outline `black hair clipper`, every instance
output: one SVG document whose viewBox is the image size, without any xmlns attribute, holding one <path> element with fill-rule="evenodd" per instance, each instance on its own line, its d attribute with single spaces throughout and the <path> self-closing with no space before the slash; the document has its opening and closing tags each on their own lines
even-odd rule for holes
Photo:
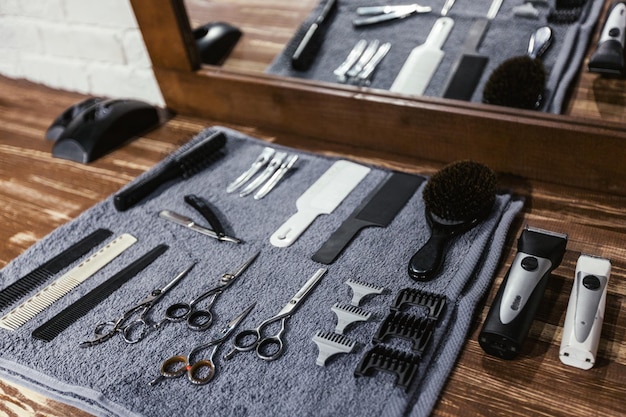
<svg viewBox="0 0 626 417">
<path fill-rule="evenodd" d="M 588 64 L 588 71 L 605 74 L 620 75 L 624 74 L 625 67 L 624 56 L 626 21 L 626 2 L 616 2 L 612 7 L 608 15 L 599 40 L 597 48 L 590 58 Z"/>
<path fill-rule="evenodd" d="M 529 331 L 544 293 L 551 272 L 559 266 L 565 253 L 567 241 L 567 235 L 530 227 L 526 227 L 518 239 L 517 254 L 499 289 L 484 323 L 478 339 L 480 345 L 486 353 L 505 359 L 513 359 L 521 350 L 522 345 Z"/>
</svg>

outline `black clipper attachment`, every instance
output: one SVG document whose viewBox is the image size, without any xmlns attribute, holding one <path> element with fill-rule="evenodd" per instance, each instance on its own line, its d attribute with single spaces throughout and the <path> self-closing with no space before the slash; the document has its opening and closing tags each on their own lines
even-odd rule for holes
<svg viewBox="0 0 626 417">
<path fill-rule="evenodd" d="M 391 307 L 391 311 L 402 311 L 405 307 L 405 305 L 423 307 L 428 309 L 428 317 L 437 320 L 445 308 L 446 302 L 445 296 L 431 293 L 411 288 L 405 288 L 399 292 L 394 303 Z"/>
<path fill-rule="evenodd" d="M 432 336 L 436 322 L 428 317 L 417 317 L 410 314 L 393 311 L 385 318 L 371 342 L 375 344 L 383 343 L 390 338 L 401 338 L 412 342 L 412 350 L 421 356 Z"/>
<path fill-rule="evenodd" d="M 354 377 L 367 376 L 371 376 L 376 371 L 381 371 L 397 375 L 396 386 L 402 387 L 406 391 L 408 391 L 417 372 L 421 356 L 418 354 L 409 353 L 389 347 L 378 345 L 367 352 L 357 367 L 354 373 Z"/>
</svg>

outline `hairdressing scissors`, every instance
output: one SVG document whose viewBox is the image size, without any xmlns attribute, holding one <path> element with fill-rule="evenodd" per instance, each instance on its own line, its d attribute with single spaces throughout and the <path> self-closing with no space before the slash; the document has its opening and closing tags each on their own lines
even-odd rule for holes
<svg viewBox="0 0 626 417">
<path fill-rule="evenodd" d="M 234 346 L 233 350 L 224 357 L 229 360 L 238 352 L 243 352 L 255 349 L 258 357 L 267 361 L 272 361 L 281 356 L 284 348 L 284 343 L 282 339 L 282 335 L 285 330 L 285 325 L 286 319 L 292 316 L 296 309 L 321 279 L 328 269 L 320 268 L 276 315 L 262 322 L 258 327 L 241 331 L 235 336 L 233 344 Z M 279 331 L 275 335 L 264 337 L 262 335 L 263 330 L 271 324 L 280 320 L 281 326 Z"/>
<path fill-rule="evenodd" d="M 102 322 L 97 325 L 94 331 L 97 337 L 93 340 L 87 341 L 80 343 L 79 347 L 90 347 L 107 341 L 117 333 L 121 334 L 124 340 L 128 343 L 136 343 L 143 339 L 150 328 L 157 328 L 161 323 L 149 325 L 146 319 L 147 314 L 161 298 L 162 296 L 175 286 L 181 279 L 185 277 L 195 265 L 194 263 L 178 274 L 175 278 L 162 288 L 153 290 L 143 299 L 137 304 L 125 311 L 123 315 L 116 320 L 112 321 Z M 139 313 L 139 317 L 130 322 L 130 318 L 135 316 Z"/>
<path fill-rule="evenodd" d="M 166 317 L 163 321 L 179 322 L 186 319 L 188 327 L 194 330 L 205 330 L 212 324 L 213 318 L 210 310 L 220 294 L 233 284 L 234 282 L 249 266 L 256 259 L 260 252 L 256 252 L 253 256 L 231 273 L 226 273 L 221 277 L 217 286 L 205 292 L 188 303 L 176 303 L 167 308 L 166 313 Z M 201 301 L 211 296 L 213 297 L 210 302 L 207 308 L 203 310 L 195 310 L 195 306 Z"/>
<path fill-rule="evenodd" d="M 254 308 L 255 302 L 249 306 L 240 314 L 229 322 L 223 329 L 219 331 L 218 337 L 206 343 L 194 347 L 186 356 L 178 355 L 173 356 L 165 360 L 160 367 L 160 375 L 148 384 L 153 386 L 160 382 L 163 378 L 174 378 L 179 377 L 186 373 L 190 382 L 197 385 L 204 385 L 212 380 L 216 372 L 216 367 L 213 358 L 217 350 L 220 346 L 230 335 L 238 325 L 250 312 Z M 204 359 L 191 363 L 192 356 L 198 352 L 212 346 L 213 348 L 209 355 L 208 359 Z"/>
</svg>

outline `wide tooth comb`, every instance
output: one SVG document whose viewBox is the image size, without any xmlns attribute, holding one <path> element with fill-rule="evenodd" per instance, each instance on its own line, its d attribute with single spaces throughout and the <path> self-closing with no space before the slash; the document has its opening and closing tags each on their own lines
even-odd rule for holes
<svg viewBox="0 0 626 417">
<path fill-rule="evenodd" d="M 369 295 L 375 294 L 378 295 L 384 291 L 384 287 L 371 284 L 352 279 L 347 279 L 349 280 L 344 283 L 350 286 L 353 292 L 353 296 L 351 302 L 351 304 L 355 306 L 359 306 L 361 299 Z"/>
<path fill-rule="evenodd" d="M 433 319 L 437 320 L 445 307 L 446 301 L 445 296 L 431 293 L 411 288 L 406 288 L 401 290 L 391 308 L 392 311 L 400 311 L 407 304 L 415 306 L 424 307 L 428 309 L 428 316 Z"/>
<path fill-rule="evenodd" d="M 422 353 L 430 340 L 434 329 L 434 321 L 424 317 L 416 317 L 409 314 L 398 312 L 391 312 L 383 322 L 379 328 L 376 334 L 372 339 L 372 343 L 376 344 L 385 342 L 388 338 L 395 337 L 411 341 L 413 350 L 420 354 Z"/>
<path fill-rule="evenodd" d="M 372 313 L 355 306 L 344 303 L 336 302 L 331 309 L 337 316 L 338 320 L 335 330 L 335 332 L 342 335 L 346 327 L 355 322 L 360 321 L 367 321 L 371 317 Z"/>
<path fill-rule="evenodd" d="M 341 353 L 351 353 L 354 349 L 356 345 L 356 342 L 342 335 L 327 331 L 318 331 L 312 339 L 318 346 L 319 352 L 316 362 L 317 365 L 324 366 L 327 359 L 336 354 Z"/>
<path fill-rule="evenodd" d="M 420 360 L 420 356 L 416 354 L 412 354 L 381 345 L 378 345 L 367 352 L 357 367 L 354 373 L 354 377 L 367 376 L 372 376 L 376 370 L 394 374 L 397 376 L 396 385 L 401 387 L 408 391 L 417 371 Z"/>
</svg>

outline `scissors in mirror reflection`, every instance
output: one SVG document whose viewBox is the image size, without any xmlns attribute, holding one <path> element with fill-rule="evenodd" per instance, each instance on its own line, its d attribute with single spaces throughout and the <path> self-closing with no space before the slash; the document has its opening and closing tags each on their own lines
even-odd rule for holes
<svg viewBox="0 0 626 417">
<path fill-rule="evenodd" d="M 226 340 L 239 324 L 250 312 L 256 304 L 254 303 L 247 307 L 243 312 L 233 319 L 218 333 L 218 337 L 206 343 L 196 346 L 189 352 L 187 356 L 177 355 L 171 357 L 167 359 L 162 363 L 159 371 L 160 375 L 149 383 L 152 387 L 165 378 L 176 378 L 186 374 L 189 381 L 196 385 L 203 385 L 211 381 L 215 375 L 216 371 L 216 367 L 213 358 L 220 345 Z M 209 347 L 213 347 L 209 355 L 208 359 L 204 359 L 191 363 L 191 357 L 198 352 Z"/>
<path fill-rule="evenodd" d="M 157 328 L 160 324 L 149 324 L 146 318 L 147 314 L 161 298 L 165 294 L 171 289 L 183 278 L 184 278 L 195 265 L 195 262 L 178 274 L 175 278 L 162 288 L 153 290 L 143 299 L 137 304 L 125 311 L 123 315 L 116 320 L 98 323 L 94 331 L 96 338 L 92 340 L 80 343 L 79 347 L 88 347 L 97 345 L 106 341 L 113 337 L 115 334 L 120 333 L 125 341 L 130 344 L 138 342 L 144 338 L 150 329 Z M 131 321 L 130 319 L 138 314 L 137 318 Z"/>
<path fill-rule="evenodd" d="M 226 273 L 221 277 L 217 286 L 205 292 L 188 303 L 176 303 L 167 308 L 166 313 L 166 317 L 159 325 L 168 321 L 175 322 L 187 321 L 187 325 L 190 329 L 199 331 L 205 330 L 212 324 L 213 318 L 210 310 L 220 294 L 221 294 L 234 283 L 239 276 L 251 265 L 258 256 L 260 252 L 256 252 L 253 256 L 231 273 Z M 208 297 L 213 297 L 208 305 L 204 310 L 196 309 L 197 304 Z"/>
<path fill-rule="evenodd" d="M 282 337 L 285 330 L 285 324 L 286 320 L 293 315 L 296 309 L 311 292 L 327 271 L 325 268 L 320 268 L 276 315 L 262 322 L 258 327 L 241 331 L 235 336 L 233 344 L 234 348 L 224 357 L 229 360 L 238 352 L 250 351 L 255 349 L 257 356 L 261 359 L 268 361 L 272 361 L 277 359 L 282 355 L 284 348 L 284 344 Z M 263 337 L 262 333 L 268 326 L 277 321 L 281 322 L 279 332 L 272 336 Z"/>
</svg>

